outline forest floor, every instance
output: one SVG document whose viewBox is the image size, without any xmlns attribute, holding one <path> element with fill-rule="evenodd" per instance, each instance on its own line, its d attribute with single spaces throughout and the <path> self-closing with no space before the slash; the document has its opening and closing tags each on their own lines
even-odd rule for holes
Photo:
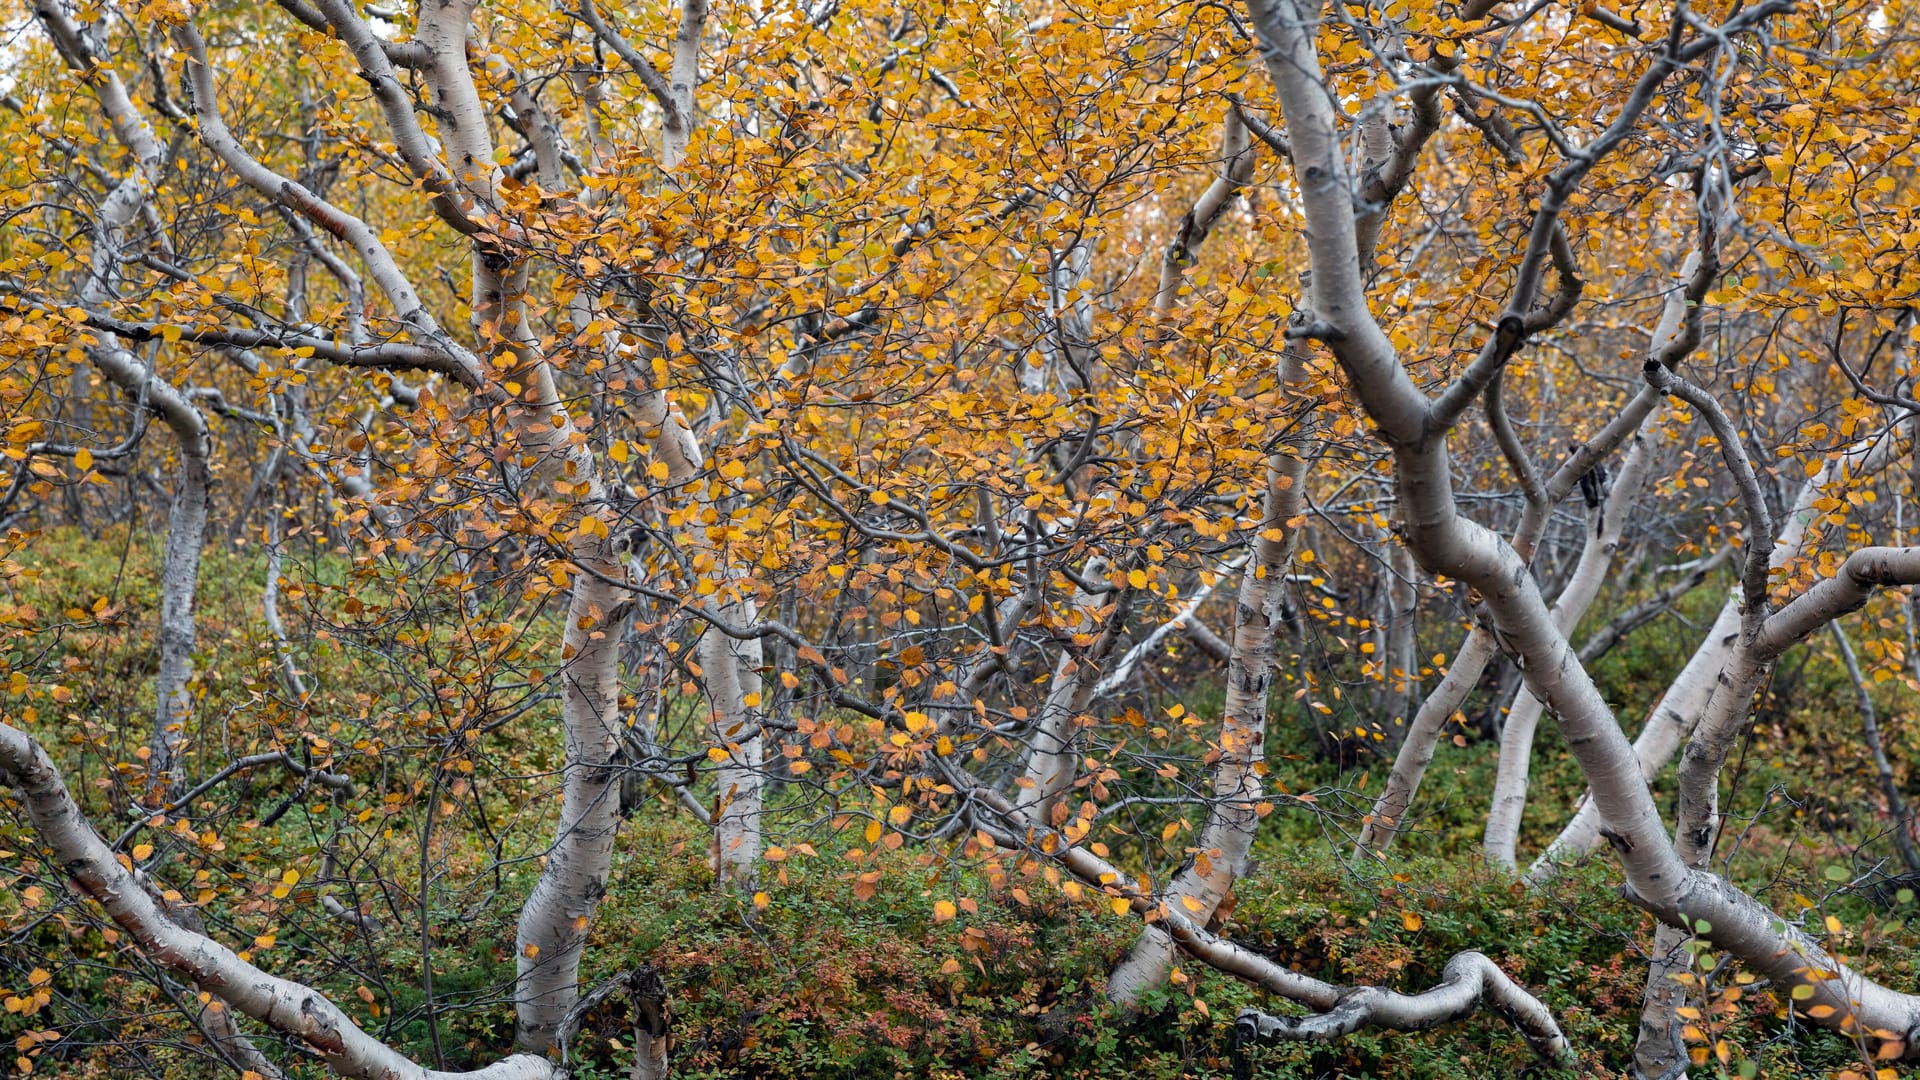
<svg viewBox="0 0 1920 1080">
<path fill-rule="evenodd" d="M 1038 864 L 989 873 L 955 841 L 890 849 L 832 825 L 811 795 L 776 798 L 760 895 L 716 893 L 704 860 L 705 829 L 656 790 L 623 825 L 610 893 L 587 952 L 587 982 L 645 963 L 663 970 L 672 996 L 676 1074 L 687 1077 L 1227 1076 L 1233 1017 L 1243 1005 L 1286 1008 L 1194 964 L 1131 1018 L 1103 1005 L 1105 974 L 1139 923 L 1069 889 Z M 317 550 L 289 558 L 288 624 L 315 695 L 292 709 L 273 684 L 274 648 L 259 615 L 266 560 L 257 544 L 210 547 L 199 607 L 198 768 L 274 743 L 335 751 L 365 783 L 353 798 L 326 803 L 269 774 L 168 834 L 183 851 L 159 876 L 200 903 L 214 933 L 274 972 L 309 982 L 415 1058 L 455 1069 L 493 1060 L 511 1040 L 512 920 L 537 870 L 534 861 L 500 862 L 487 839 L 544 835 L 553 806 L 485 794 L 489 778 L 545 765 L 558 736 L 536 708 L 454 769 L 419 767 L 430 736 L 403 723 L 422 714 L 417 661 L 391 662 L 364 631 L 315 635 L 315 615 L 347 595 L 374 609 L 424 582 L 355 589 L 353 566 Z M 1329 761 L 1308 721 L 1282 713 L 1270 741 L 1268 788 L 1275 801 L 1223 932 L 1323 980 L 1424 989 L 1457 950 L 1482 950 L 1554 1010 L 1591 1076 L 1619 1075 L 1631 1054 L 1653 925 L 1614 891 L 1614 869 L 1604 856 L 1532 891 L 1483 866 L 1479 850 L 1496 744 L 1466 736 L 1442 749 L 1419 799 L 1420 822 L 1384 860 L 1354 863 L 1350 841 L 1387 761 L 1369 753 L 1343 768 Z M 1729 776 L 1731 874 L 1874 975 L 1911 986 L 1920 937 L 1908 924 L 1914 895 L 1886 873 L 1895 862 L 1843 672 L 1790 655 Z M 117 763 L 135 761 L 150 719 L 155 548 L 122 534 L 37 541 L 43 562 L 6 562 L 0 660 L 60 687 L 6 701 L 56 755 L 102 831 L 114 832 Z M 143 1027 L 172 1024 L 151 986 L 125 972 L 124 944 L 50 914 L 7 850 L 0 864 L 0 922 L 13 942 L 71 934 L 67 949 L 92 961 L 54 973 L 55 1004 L 31 1017 L 9 1005 L 0 1036 L 58 1025 L 66 1049 L 41 1056 L 38 1075 L 103 1075 L 111 1045 Z M 1509 1077 L 1537 1067 L 1499 1017 L 1486 1013 L 1438 1030 L 1252 1051 L 1257 1077 Z M 1709 1075 L 1781 1077 L 1871 1075 L 1848 1039 L 1794 1025 L 1763 987 L 1717 971 L 1688 1033 Z M 1657 623 L 1601 661 L 1596 675 L 1634 730 L 1691 630 Z M 380 924 L 363 935 L 328 919 L 298 883 L 321 875 L 321 836 L 352 835 L 360 866 L 386 866 L 394 881 L 359 898 Z M 1543 725 L 1521 847 L 1524 864 L 1564 822 L 1581 788 L 1549 725 Z M 625 1019 L 591 1016 L 576 1078 L 620 1077 Z M 1897 687 L 1888 687 L 1885 724 L 1896 749 L 1908 738 Z M 151 1062 L 170 1075 L 196 1076 L 204 1061 L 162 1053 Z M 12 813 L 0 815 L 0 847 L 32 850 Z M 31 973 L 0 957 L 0 982 L 22 995 Z M 377 747 L 354 741 L 386 715 L 402 721 Z M 1204 685 L 1181 696 L 1189 711 L 1218 710 Z M 434 976 L 431 1007 L 420 977 L 424 944 Z M 541 614 L 524 614 L 522 638 L 539 638 Z M 431 866 L 423 927 L 419 867 Z M 443 826 L 421 845 L 436 802 Z M 438 658 L 457 673 L 459 649 Z"/>
</svg>

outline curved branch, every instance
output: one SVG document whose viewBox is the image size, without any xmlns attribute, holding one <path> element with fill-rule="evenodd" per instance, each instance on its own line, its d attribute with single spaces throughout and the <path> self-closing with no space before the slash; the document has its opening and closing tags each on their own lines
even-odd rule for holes
<svg viewBox="0 0 1920 1080">
<path fill-rule="evenodd" d="M 0 780 L 16 790 L 40 839 L 78 890 L 98 903 L 148 957 L 240 1011 L 283 1034 L 299 1038 L 315 1049 L 336 1075 L 367 1080 L 559 1080 L 559 1073 L 542 1057 L 520 1053 L 475 1071 L 452 1073 L 429 1070 L 409 1060 L 356 1025 L 344 1012 L 308 986 L 273 976 L 241 958 L 225 946 L 170 919 L 86 821 L 42 747 L 25 732 L 0 723 Z"/>
<path fill-rule="evenodd" d="M 1442 982 L 1425 992 L 1409 995 L 1374 986 L 1358 987 L 1343 993 L 1338 1004 L 1324 1012 L 1305 1016 L 1277 1016 L 1248 1007 L 1236 1019 L 1235 1042 L 1241 1044 L 1270 1041 L 1331 1042 L 1368 1026 L 1403 1031 L 1422 1030 L 1460 1021 L 1487 1003 L 1513 1024 L 1541 1060 L 1568 1065 L 1573 1059 L 1571 1049 L 1548 1007 L 1512 979 L 1487 956 L 1477 951 L 1467 951 L 1454 955 L 1444 967 Z"/>
<path fill-rule="evenodd" d="M 1747 518 L 1746 558 L 1743 573 L 1743 618 L 1750 637 L 1766 614 L 1769 567 L 1775 540 L 1774 524 L 1757 476 L 1740 437 L 1724 410 L 1711 394 L 1670 371 L 1656 358 L 1645 364 L 1645 377 L 1651 385 L 1693 407 L 1705 418 L 1720 444 L 1721 454 L 1740 491 Z"/>
<path fill-rule="evenodd" d="M 1407 543 L 1428 572 L 1446 575 L 1480 591 L 1506 652 L 1513 655 L 1530 691 L 1552 710 L 1567 744 L 1585 775 L 1623 866 L 1627 896 L 1665 923 L 1694 930 L 1792 993 L 1796 1007 L 1817 1024 L 1863 1034 L 1906 1053 L 1920 1032 L 1920 997 L 1901 993 L 1853 972 L 1814 941 L 1724 879 L 1691 866 L 1668 836 L 1653 796 L 1612 710 L 1555 625 L 1523 558 L 1489 529 L 1460 515 L 1444 436 L 1447 411 L 1430 407 L 1369 311 L 1359 266 L 1353 260 L 1351 192 L 1333 98 L 1327 91 L 1313 31 L 1320 9 L 1314 0 L 1250 0 L 1249 6 L 1294 144 L 1309 235 L 1316 317 L 1331 326 L 1330 345 L 1361 404 L 1392 449 Z M 1737 30 L 1750 29 L 1782 6 L 1769 0 L 1737 14 L 1702 40 L 1683 45 L 1678 20 L 1668 45 L 1614 123 L 1582 155 L 1592 159 L 1628 136 L 1631 124 L 1675 64 L 1710 52 Z M 1859 606 L 1867 586 L 1891 582 L 1906 560 L 1883 550 L 1874 558 L 1854 561 L 1811 608 Z M 1472 369 L 1447 393 L 1484 386 L 1467 385 Z M 1784 620 L 1782 634 L 1796 630 L 1793 620 Z"/>
<path fill-rule="evenodd" d="M 1222 123 L 1220 172 L 1179 221 L 1173 237 L 1163 252 L 1158 283 L 1153 302 L 1155 317 L 1164 319 L 1172 309 L 1198 250 L 1244 186 L 1251 180 L 1255 158 L 1248 128 L 1239 110 L 1230 108 Z"/>
<path fill-rule="evenodd" d="M 682 129 L 689 125 L 689 119 L 684 115 L 669 86 L 667 79 L 614 28 L 605 21 L 592 0 L 581 0 L 576 14 L 599 39 L 606 43 L 626 64 L 661 107 L 664 113 L 663 126 L 672 129 Z"/>
<path fill-rule="evenodd" d="M 1267 1017 L 1266 1030 L 1289 1024 L 1321 1032 L 1315 1037 L 1325 1042 L 1368 1026 L 1397 1030 L 1421 1030 L 1463 1020 L 1485 999 L 1512 1022 L 1542 1059 L 1561 1064 L 1571 1063 L 1571 1050 L 1550 1012 L 1481 953 L 1468 951 L 1457 955 L 1447 963 L 1442 984 L 1419 995 L 1406 995 L 1379 987 L 1342 987 L 1289 969 L 1245 947 L 1207 931 L 1180 910 L 1183 905 L 1162 902 L 1113 865 L 1052 829 L 1041 827 L 997 793 L 983 787 L 973 787 L 974 798 L 999 820 L 978 822 L 995 841 L 1053 859 L 1082 882 L 1119 899 L 1165 933 L 1185 953 L 1215 969 L 1320 1013 L 1308 1018 Z M 966 774 L 953 772 L 951 776 L 966 783 Z"/>
<path fill-rule="evenodd" d="M 485 369 L 477 357 L 454 341 L 429 314 L 417 292 L 379 237 L 365 222 L 329 202 L 301 184 L 277 174 L 248 153 L 228 129 L 218 109 L 216 89 L 204 42 L 191 22 L 175 28 L 175 37 L 187 56 L 184 67 L 198 133 L 203 144 L 244 182 L 262 195 L 306 217 L 321 228 L 347 242 L 362 259 L 404 323 L 446 358 L 431 367 L 471 389 L 486 385 Z"/>
</svg>

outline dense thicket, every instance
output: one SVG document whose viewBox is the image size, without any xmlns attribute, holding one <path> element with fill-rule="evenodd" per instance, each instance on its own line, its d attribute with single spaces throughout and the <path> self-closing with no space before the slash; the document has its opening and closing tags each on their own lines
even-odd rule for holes
<svg viewBox="0 0 1920 1080">
<path fill-rule="evenodd" d="M 1194 4 L 744 3 L 106 3 L 30 0 L 9 19 L 0 220 L 0 577 L 0 970 L 18 1071 L 67 1075 L 489 1077 L 1078 1072 L 1507 1074 L 1525 1063 L 1643 1076 L 1880 1072 L 1920 1050 L 1908 914 L 1920 869 L 1906 787 L 1920 672 L 1914 377 L 1916 46 L 1910 4 Z"/>
</svg>

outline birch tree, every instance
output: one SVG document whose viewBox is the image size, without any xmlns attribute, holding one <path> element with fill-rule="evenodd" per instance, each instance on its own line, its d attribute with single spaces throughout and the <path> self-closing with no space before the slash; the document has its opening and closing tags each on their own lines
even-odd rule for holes
<svg viewBox="0 0 1920 1080">
<path fill-rule="evenodd" d="M 7 995 L 28 1066 L 172 1074 L 560 1077 L 606 1068 L 652 1078 L 725 1040 L 675 1029 L 676 995 L 716 976 L 697 958 L 724 929 L 775 945 L 783 904 L 833 923 L 906 878 L 929 943 L 989 908 L 1120 920 L 1068 1015 L 1153 1039 L 1194 1018 L 1231 1047 L 1425 1031 L 1492 1011 L 1540 1061 L 1669 1076 L 1719 1050 L 1689 1017 L 1727 969 L 1762 979 L 1782 1010 L 1888 1061 L 1914 1054 L 1920 1003 L 1872 952 L 1779 905 L 1726 834 L 1752 796 L 1738 758 L 1782 658 L 1815 655 L 1843 682 L 1860 770 L 1895 834 L 1861 841 L 1856 896 L 1892 881 L 1874 844 L 1913 859 L 1902 700 L 1911 671 L 1913 371 L 1911 89 L 1920 84 L 1904 9 L 1436 6 L 1374 10 L 1287 0 L 1177 6 L 533 3 L 31 4 L 0 113 L 0 401 L 7 474 L 0 486 L 0 747 L 9 951 L 29 986 Z M 1259 924 L 1302 868 L 1328 866 L 1369 902 L 1412 879 L 1409 851 L 1548 885 L 1574 860 L 1602 859 L 1624 898 L 1656 920 L 1634 1054 L 1585 1044 L 1492 941 L 1450 946 L 1427 967 L 1282 957 Z M 125 542 L 111 596 L 46 598 L 71 561 L 89 529 Z M 1657 690 L 1634 742 L 1601 658 L 1628 638 Z M 129 969 L 142 991 L 106 1008 L 66 973 L 83 949 Z M 252 635 L 204 619 L 241 560 Z M 1236 1018 L 1205 1011 L 1199 973 L 1265 997 Z M 85 1062 L 66 1032 L 136 1032 Z M 1485 838 L 1436 851 L 1435 819 Z M 1585 800 L 1557 785 L 1555 753 L 1577 765 Z M 1489 783 L 1464 795 L 1448 767 L 1468 760 Z M 1654 786 L 1678 754 L 1672 821 Z M 1569 819 L 1541 852 L 1541 814 Z"/>
</svg>

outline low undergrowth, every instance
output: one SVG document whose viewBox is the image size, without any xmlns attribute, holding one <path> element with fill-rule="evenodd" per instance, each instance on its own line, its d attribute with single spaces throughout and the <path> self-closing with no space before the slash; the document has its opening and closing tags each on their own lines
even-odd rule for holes
<svg viewBox="0 0 1920 1080">
<path fill-rule="evenodd" d="M 441 601 L 404 580 L 356 581 L 356 565 L 315 545 L 289 571 L 292 608 L 336 615 L 344 595 L 364 622 L 299 619 L 294 645 L 314 695 L 293 702 L 275 679 L 275 649 L 258 616 L 265 561 L 256 545 L 210 549 L 201 593 L 195 769 L 270 746 L 349 772 L 357 790 L 341 798 L 272 767 L 237 776 L 170 819 L 133 828 L 126 851 L 204 917 L 212 934 L 275 973 L 309 982 L 411 1057 L 449 1070 L 486 1064 L 511 1045 L 514 919 L 539 864 L 495 858 L 496 851 L 537 851 L 552 827 L 553 705 L 529 695 L 553 616 L 536 596 L 504 596 L 448 633 L 408 640 L 442 682 L 437 695 L 370 645 L 406 632 L 391 613 Z M 923 844 L 879 843 L 808 787 L 778 789 L 758 895 L 716 892 L 705 863 L 706 831 L 655 787 L 624 822 L 610 890 L 587 953 L 587 983 L 645 963 L 663 971 L 672 997 L 675 1071 L 685 1077 L 1202 1077 L 1228 1074 L 1237 1011 L 1290 1008 L 1191 962 L 1136 1015 L 1120 1015 L 1104 1002 L 1106 973 L 1140 928 L 1032 857 L 989 859 L 966 833 Z M 1332 982 L 1424 990 L 1458 950 L 1480 949 L 1547 1002 L 1593 1076 L 1617 1075 L 1631 1054 L 1652 923 L 1616 894 L 1605 857 L 1532 891 L 1482 867 L 1476 846 L 1494 771 L 1492 745 L 1466 732 L 1435 761 L 1417 827 L 1386 860 L 1352 863 L 1350 839 L 1385 771 L 1384 756 L 1362 754 L 1346 769 L 1321 755 L 1316 720 L 1283 701 L 1269 753 L 1271 810 L 1222 932 L 1282 963 Z M 1844 675 L 1816 659 L 1763 705 L 1726 801 L 1736 823 L 1731 874 L 1868 971 L 1904 986 L 1916 967 L 1911 890 L 1884 869 L 1888 848 L 1869 775 L 1855 762 L 1810 771 L 1807 763 L 1857 753 L 1835 726 L 1804 721 L 1852 711 Z M 39 543 L 52 557 L 8 564 L 1 694 L 10 722 L 26 724 L 57 756 L 96 825 L 111 837 L 140 819 L 129 807 L 151 695 L 153 541 L 123 534 Z M 8 992 L 0 1033 L 17 1046 L 16 1071 L 79 1077 L 216 1075 L 224 1070 L 191 1023 L 193 995 L 171 991 L 92 907 L 71 900 L 12 810 L 0 816 L 0 982 Z M 1408 1035 L 1362 1032 L 1333 1044 L 1252 1049 L 1255 1075 L 1274 1078 L 1550 1075 L 1490 1011 L 1440 1029 Z M 1703 958 L 1692 1040 L 1710 1075 L 1833 1076 L 1866 1068 L 1846 1038 L 1795 1028 L 1769 990 Z M 1578 799 L 1580 779 L 1544 724 L 1521 851 L 1538 851 Z M 576 1078 L 624 1076 L 630 1026 L 617 999 L 587 1019 L 573 1052 Z M 1669 653 L 1634 638 L 1599 669 L 1633 724 L 1651 703 Z M 1181 847 L 1114 832 L 1115 858 L 1165 874 Z M 250 1027 L 291 1076 L 321 1076 L 313 1056 Z M 506 718 L 469 735 L 445 722 L 464 708 Z M 322 894 L 371 916 L 363 931 L 326 914 Z M 1185 708 L 1212 716 L 1206 693 L 1193 693 Z M 29 676 L 32 692 L 13 690 L 8 672 Z"/>
</svg>

